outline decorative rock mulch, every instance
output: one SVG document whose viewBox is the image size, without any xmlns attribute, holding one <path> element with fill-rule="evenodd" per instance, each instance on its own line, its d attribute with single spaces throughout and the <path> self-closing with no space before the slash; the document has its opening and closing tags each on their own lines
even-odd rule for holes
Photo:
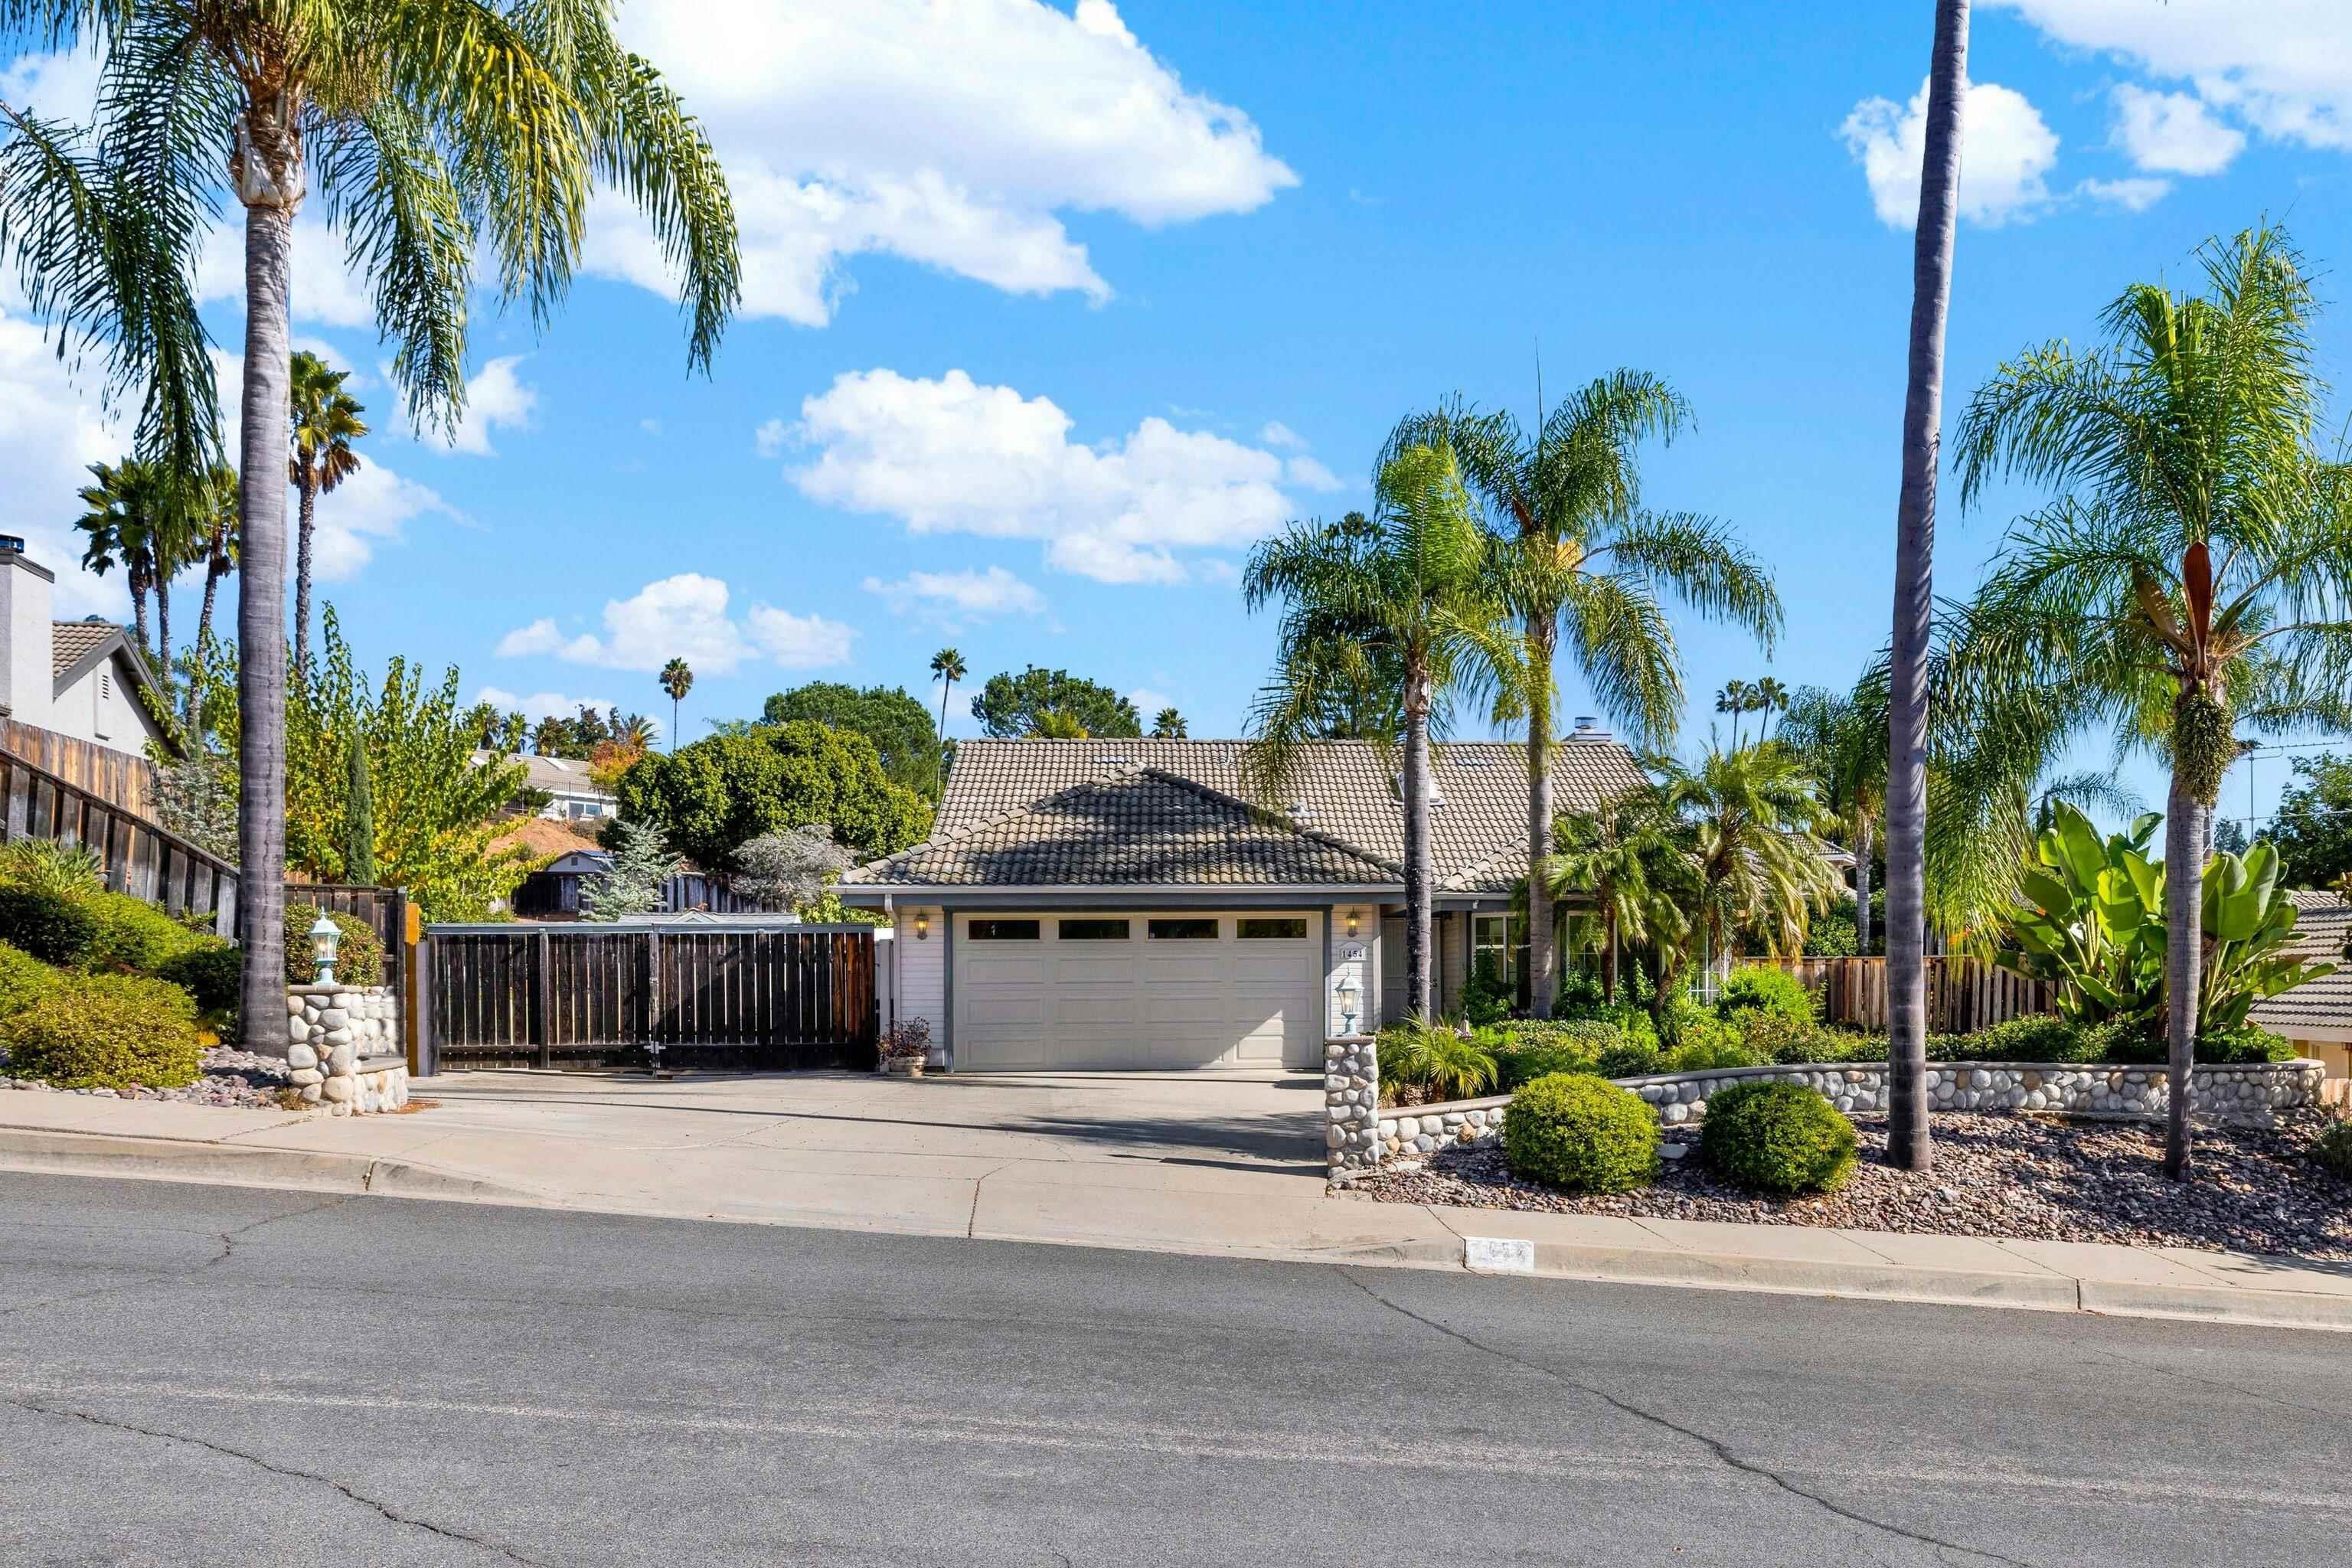
<svg viewBox="0 0 2352 1568">
<path fill-rule="evenodd" d="M 2306 1158 L 2311 1142 L 2328 1119 L 2326 1112 L 2292 1110 L 2272 1128 L 2199 1126 L 2195 1180 L 2182 1186 L 2163 1176 L 2163 1128 L 2141 1122 L 2087 1122 L 2001 1114 L 1944 1113 L 1935 1117 L 1936 1161 L 1932 1173 L 1916 1178 L 1885 1164 L 1885 1122 L 1858 1123 L 1862 1162 L 1843 1192 L 1787 1201 L 1759 1196 L 1713 1179 L 1699 1161 L 1696 1140 L 1672 1142 L 1658 1181 L 1647 1189 L 1614 1195 L 1572 1194 L 1514 1179 L 1495 1140 L 1439 1152 L 1417 1171 L 1382 1172 L 1360 1183 L 1357 1190 L 1376 1200 L 1501 1209 L 1868 1229 L 1906 1233 L 2187 1247 L 2352 1261 L 2352 1185 Z"/>
<path fill-rule="evenodd" d="M 41 1080 L 9 1077 L 5 1054 L 0 1054 L 0 1089 L 78 1094 L 90 1097 L 176 1101 L 225 1107 L 262 1108 L 277 1106 L 278 1092 L 289 1087 L 288 1065 L 283 1059 L 263 1056 L 234 1047 L 207 1047 L 200 1056 L 202 1075 L 194 1084 L 172 1089 L 149 1088 L 58 1089 Z"/>
</svg>

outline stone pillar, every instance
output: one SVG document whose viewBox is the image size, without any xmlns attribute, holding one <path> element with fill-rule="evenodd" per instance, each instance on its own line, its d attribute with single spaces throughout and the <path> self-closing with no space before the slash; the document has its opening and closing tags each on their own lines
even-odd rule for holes
<svg viewBox="0 0 2352 1568">
<path fill-rule="evenodd" d="M 401 1042 L 395 1037 L 397 1000 L 389 987 L 348 987 L 338 984 L 293 987 L 288 992 L 289 1041 L 287 1056 L 290 1079 L 306 1103 L 323 1106 L 335 1116 L 400 1110 L 409 1100 L 407 1067 Z"/>
<path fill-rule="evenodd" d="M 1328 1181 L 1335 1185 L 1345 1185 L 1376 1172 L 1381 1151 L 1379 1130 L 1377 1046 L 1375 1037 L 1365 1035 L 1330 1038 L 1326 1047 L 1327 1158 Z"/>
</svg>

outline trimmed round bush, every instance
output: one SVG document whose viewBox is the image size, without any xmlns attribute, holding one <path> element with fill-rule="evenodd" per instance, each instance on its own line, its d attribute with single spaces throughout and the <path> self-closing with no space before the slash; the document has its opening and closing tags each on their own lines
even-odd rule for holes
<svg viewBox="0 0 2352 1568">
<path fill-rule="evenodd" d="M 181 1087 L 194 1081 L 200 1072 L 200 1047 L 194 1003 L 180 987 L 144 976 L 116 974 L 68 974 L 26 1008 L 0 1024 L 0 1040 L 8 1049 L 13 1075 L 44 1079 L 62 1088 Z"/>
<path fill-rule="evenodd" d="M 187 992 L 202 1014 L 219 1015 L 235 1011 L 240 1003 L 242 951 L 238 946 L 215 941 L 179 953 L 161 963 L 156 975 Z"/>
<path fill-rule="evenodd" d="M 152 974 L 170 959 L 203 945 L 208 939 L 193 931 L 158 907 L 129 894 L 102 891 L 80 900 L 97 921 L 97 931 L 82 962 L 87 968 Z"/>
<path fill-rule="evenodd" d="M 1727 1180 L 1754 1190 L 1783 1195 L 1833 1191 L 1846 1184 L 1857 1162 L 1857 1138 L 1852 1123 L 1820 1092 L 1795 1083 L 1755 1080 L 1727 1087 L 1708 1100 L 1702 1131 L 1701 1155 L 1710 1170 Z"/>
<path fill-rule="evenodd" d="M 369 987 L 381 984 L 383 963 L 383 946 L 373 927 L 361 919 L 340 911 L 329 911 L 329 918 L 341 934 L 335 970 L 339 984 L 355 987 Z M 316 983 L 317 964 L 311 952 L 309 931 L 321 913 L 316 905 L 289 902 L 284 912 L 285 973 L 289 985 L 309 985 Z"/>
<path fill-rule="evenodd" d="M 0 942 L 16 947 L 40 962 L 64 967 L 82 963 L 100 932 L 100 920 L 84 900 L 48 891 L 22 888 L 0 888 Z"/>
<path fill-rule="evenodd" d="M 1648 1184 L 1657 1172 L 1660 1129 L 1655 1110 L 1636 1095 L 1591 1074 L 1560 1074 L 1537 1079 L 1521 1088 L 1506 1111 L 1503 1136 L 1507 1163 L 1515 1175 L 1572 1191 L 1608 1193 L 1627 1191 Z"/>
<path fill-rule="evenodd" d="M 2341 1179 L 2352 1183 L 2352 1117 L 2339 1117 L 2324 1129 L 2314 1143 L 2313 1155 L 2321 1166 Z"/>
<path fill-rule="evenodd" d="M 1734 969 L 1727 979 L 1715 1005 L 1718 1016 L 1736 1023 L 1743 1014 L 1757 1012 L 1771 1014 L 1796 1023 L 1812 1023 L 1818 1018 L 1818 1006 L 1812 993 L 1790 972 L 1773 965 L 1748 965 Z"/>
<path fill-rule="evenodd" d="M 40 962 L 15 946 L 0 943 L 0 1022 L 22 1010 L 57 984 L 64 977 L 62 972 Z"/>
</svg>

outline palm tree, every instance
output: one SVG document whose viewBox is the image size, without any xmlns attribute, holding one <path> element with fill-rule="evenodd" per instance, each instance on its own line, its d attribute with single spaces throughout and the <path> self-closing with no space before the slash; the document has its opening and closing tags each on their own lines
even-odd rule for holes
<svg viewBox="0 0 2352 1568">
<path fill-rule="evenodd" d="M 935 778 L 933 798 L 938 799 L 943 793 L 943 773 L 946 753 L 946 721 L 949 700 L 953 686 L 965 678 L 968 672 L 965 660 L 957 648 L 950 647 L 940 649 L 932 658 L 929 669 L 941 688 L 941 696 L 939 745 L 935 758 Z"/>
<path fill-rule="evenodd" d="M 1972 607 L 1955 662 L 1981 687 L 2018 687 L 2045 695 L 2053 744 L 2086 726 L 2113 727 L 2123 747 L 2152 751 L 2169 765 L 2166 852 L 2167 1024 L 2171 1100 L 2166 1169 L 2186 1180 L 2192 1156 L 2187 1115 L 2200 980 L 2204 823 L 2237 751 L 2236 725 L 2264 732 L 2352 725 L 2352 466 L 2322 456 L 2315 442 L 2325 394 L 2312 369 L 2316 298 L 2297 253 L 2282 232 L 2264 226 L 2200 249 L 2207 296 L 2179 298 L 2158 284 L 2134 284 L 2104 312 L 2105 345 L 2083 355 L 2052 343 L 2002 365 L 1976 395 L 1961 422 L 1958 470 L 1967 501 L 2011 474 L 2071 493 L 2016 523 Z"/>
<path fill-rule="evenodd" d="M 1528 718 L 1528 862 L 1538 865 L 1551 849 L 1554 663 L 1561 641 L 1603 710 L 1644 745 L 1664 746 L 1679 725 L 1685 697 L 1679 653 L 1659 597 L 1672 595 L 1703 617 L 1746 626 L 1769 647 L 1781 616 L 1769 577 L 1719 521 L 1692 514 L 1647 513 L 1640 506 L 1638 450 L 1645 437 L 1671 440 L 1690 419 L 1686 402 L 1658 377 L 1622 369 L 1587 384 L 1539 420 L 1531 440 L 1507 413 L 1482 414 L 1457 402 L 1405 421 L 1384 448 L 1391 456 L 1412 445 L 1452 447 L 1471 489 L 1483 498 L 1513 542 L 1503 574 L 1507 605 L 1522 622 L 1528 684 L 1520 699 Z M 1528 886 L 1530 1010 L 1548 1017 L 1558 984 L 1552 896 L 1545 878 Z"/>
<path fill-rule="evenodd" d="M 35 309 L 53 314 L 60 335 L 104 349 L 110 393 L 141 390 L 140 454 L 178 474 L 208 472 L 219 448 L 206 336 L 189 286 L 226 175 L 246 223 L 240 480 L 239 711 L 244 1016 L 263 1018 L 281 1005 L 284 851 L 286 448 L 289 421 L 289 297 L 295 216 L 314 179 L 330 220 L 374 285 L 380 334 L 396 344 L 390 365 L 415 422 L 453 426 L 463 407 L 467 311 L 477 255 L 494 259 L 502 295 L 543 324 L 569 285 L 595 188 L 615 186 L 646 213 L 667 257 L 684 272 L 691 366 L 706 366 L 739 295 L 735 218 L 709 142 L 651 65 L 617 43 L 610 7 L 527 0 L 306 0 L 261 5 L 182 0 L 99 5 L 85 0 L 5 0 L 0 16 L 58 50 L 90 49 L 102 58 L 95 126 L 84 132 L 8 112 L 11 138 L 0 151 L 0 224 Z"/>
<path fill-rule="evenodd" d="M 1177 709 L 1172 706 L 1161 709 L 1155 717 L 1150 736 L 1156 739 L 1187 739 L 1188 724 Z"/>
<path fill-rule="evenodd" d="M 196 558 L 205 568 L 205 586 L 194 647 L 200 651 L 209 647 L 218 584 L 236 566 L 239 552 L 238 501 L 239 486 L 235 471 L 223 465 L 215 467 L 199 490 L 195 519 L 198 548 Z M 196 683 L 191 682 L 187 699 L 192 721 L 198 693 Z"/>
<path fill-rule="evenodd" d="M 1922 1173 L 1933 1166 L 1933 1149 L 1926 1089 L 1925 902 L 1928 728 L 1927 668 L 1933 624 L 1932 563 L 1946 328 L 1953 267 L 1969 18 L 1969 0 L 1937 0 L 1925 125 L 1920 202 L 1915 230 L 1912 306 L 1896 530 L 1890 673 L 1887 821 L 1887 971 L 1890 1012 L 1889 1163 Z"/>
<path fill-rule="evenodd" d="M 1786 716 L 1778 731 L 1779 742 L 1791 752 L 1818 788 L 1824 810 L 1845 834 L 1855 861 L 1854 884 L 1858 952 L 1868 956 L 1872 950 L 1871 909 L 1874 830 L 1885 805 L 1887 761 L 1884 679 L 1874 670 L 1851 695 L 1811 687 L 1800 688 L 1785 699 Z"/>
<path fill-rule="evenodd" d="M 1511 700 L 1526 679 L 1521 647 L 1505 595 L 1498 554 L 1451 447 L 1402 445 L 1393 436 L 1375 481 L 1376 516 L 1351 515 L 1338 524 L 1296 521 L 1254 549 L 1242 580 L 1245 603 L 1253 612 L 1276 598 L 1285 602 L 1275 672 L 1253 709 L 1246 763 L 1253 790 L 1265 801 L 1284 798 L 1307 741 L 1318 731 L 1333 684 L 1363 680 L 1384 657 L 1400 674 L 1405 729 L 1402 764 L 1407 1013 L 1433 1015 L 1430 943 L 1433 878 L 1429 831 L 1431 729 L 1444 726 L 1455 699 Z"/>
<path fill-rule="evenodd" d="M 1556 901 L 1578 900 L 1588 910 L 1581 922 L 1591 934 L 1582 944 L 1603 953 L 1603 999 L 1614 1003 L 1619 987 L 1622 951 L 1660 941 L 1679 942 L 1684 933 L 1671 900 L 1661 900 L 1654 867 L 1679 853 L 1671 837 L 1672 817 L 1662 793 L 1648 788 L 1587 812 L 1562 813 L 1554 823 L 1554 853 L 1540 868 Z"/>
<path fill-rule="evenodd" d="M 316 497 L 331 492 L 362 466 L 351 443 L 368 434 L 363 406 L 342 389 L 349 372 L 333 370 L 321 359 L 307 351 L 296 351 L 289 365 L 289 404 L 291 415 L 289 473 L 299 497 L 293 666 L 298 671 L 308 668 L 312 546 Z"/>
<path fill-rule="evenodd" d="M 690 689 L 695 678 L 689 665 L 683 658 L 674 657 L 667 661 L 657 679 L 658 685 L 673 700 L 672 753 L 676 753 L 678 725 L 678 707 Z"/>
<path fill-rule="evenodd" d="M 1710 750 L 1695 769 L 1668 759 L 1655 762 L 1666 805 L 1688 826 L 1687 854 L 1700 887 L 1692 935 L 1706 937 L 1710 955 L 1727 955 L 1743 935 L 1759 936 L 1776 955 L 1801 951 L 1811 911 L 1825 908 L 1838 886 L 1818 832 L 1826 818 L 1818 795 L 1800 762 L 1784 748 L 1759 743 L 1738 751 Z"/>
<path fill-rule="evenodd" d="M 77 492 L 85 510 L 75 525 L 88 539 L 82 563 L 85 568 L 102 575 L 119 563 L 124 567 L 133 605 L 135 628 L 142 654 L 152 658 L 147 596 L 156 584 L 157 563 L 154 549 L 162 525 L 160 488 L 150 466 L 127 458 L 117 464 L 93 463 L 88 468 L 95 481 Z"/>
<path fill-rule="evenodd" d="M 1773 677 L 1766 676 L 1756 681 L 1750 689 L 1750 709 L 1764 715 L 1759 726 L 1759 742 L 1769 738 L 1775 712 L 1785 712 L 1789 703 L 1789 690 Z"/>
<path fill-rule="evenodd" d="M 1753 691 L 1748 680 L 1736 678 L 1726 682 L 1717 694 L 1715 706 L 1716 712 L 1730 716 L 1732 724 L 1731 748 L 1738 751 L 1741 741 L 1740 718 L 1753 708 Z"/>
</svg>

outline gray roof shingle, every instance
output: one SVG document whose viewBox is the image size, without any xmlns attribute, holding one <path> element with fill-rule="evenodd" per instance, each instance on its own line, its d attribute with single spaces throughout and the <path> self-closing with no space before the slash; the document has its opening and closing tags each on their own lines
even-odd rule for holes
<svg viewBox="0 0 2352 1568">
<path fill-rule="evenodd" d="M 100 647 L 121 637 L 120 627 L 103 621 L 52 621 L 52 679 L 63 677 Z"/>
<path fill-rule="evenodd" d="M 2337 964 L 2337 972 L 2256 1004 L 2250 1012 L 2250 1022 L 2292 1037 L 2297 1026 L 2352 1030 L 2352 967 L 2344 957 L 2347 936 L 2352 936 L 2352 905 L 2338 894 L 2325 890 L 2291 890 L 2289 896 L 2298 909 L 2297 926 L 2290 951 L 2305 961 Z"/>
</svg>

